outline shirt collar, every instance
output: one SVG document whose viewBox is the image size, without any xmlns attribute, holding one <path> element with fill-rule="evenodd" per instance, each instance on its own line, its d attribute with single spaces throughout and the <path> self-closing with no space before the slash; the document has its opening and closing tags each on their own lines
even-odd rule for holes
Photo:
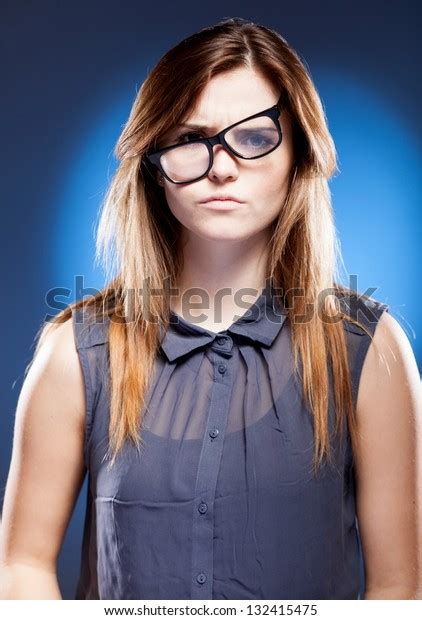
<svg viewBox="0 0 422 620">
<path fill-rule="evenodd" d="M 235 334 L 266 346 L 271 346 L 287 317 L 287 312 L 282 301 L 282 295 L 277 295 L 271 280 L 268 280 L 260 295 L 248 310 L 224 332 Z M 166 334 L 161 326 L 161 347 L 170 362 L 197 349 L 211 344 L 219 335 L 200 326 L 186 321 L 181 316 L 170 310 L 170 322 Z"/>
</svg>

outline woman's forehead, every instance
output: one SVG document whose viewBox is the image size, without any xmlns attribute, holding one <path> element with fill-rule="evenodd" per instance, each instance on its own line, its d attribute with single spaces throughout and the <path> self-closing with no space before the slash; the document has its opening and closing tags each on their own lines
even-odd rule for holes
<svg viewBox="0 0 422 620">
<path fill-rule="evenodd" d="M 216 131 L 251 115 L 266 109 L 278 102 L 279 89 L 252 68 L 241 67 L 214 76 L 205 86 L 192 104 L 191 108 L 177 126 L 185 123 L 200 126 L 207 130 Z"/>
<path fill-rule="evenodd" d="M 274 100 L 274 96 L 271 95 L 266 97 L 262 96 L 254 100 L 249 100 L 245 102 L 232 103 L 228 106 L 222 105 L 210 105 L 210 102 L 197 106 L 176 125 L 178 128 L 201 129 L 213 132 L 215 133 L 223 128 L 259 112 L 263 111 L 276 104 L 278 99 Z"/>
</svg>

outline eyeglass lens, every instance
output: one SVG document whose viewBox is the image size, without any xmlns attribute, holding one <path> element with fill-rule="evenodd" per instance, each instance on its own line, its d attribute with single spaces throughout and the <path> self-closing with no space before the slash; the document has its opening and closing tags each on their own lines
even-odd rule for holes
<svg viewBox="0 0 422 620">
<path fill-rule="evenodd" d="M 278 130 L 274 122 L 270 117 L 262 116 L 240 123 L 228 131 L 225 135 L 226 141 L 235 152 L 245 158 L 253 158 L 262 156 L 274 149 L 279 141 L 279 135 Z M 209 152 L 206 144 L 191 142 L 171 149 L 162 154 L 160 162 L 168 177 L 177 183 L 196 179 L 206 173 L 209 165 Z"/>
</svg>

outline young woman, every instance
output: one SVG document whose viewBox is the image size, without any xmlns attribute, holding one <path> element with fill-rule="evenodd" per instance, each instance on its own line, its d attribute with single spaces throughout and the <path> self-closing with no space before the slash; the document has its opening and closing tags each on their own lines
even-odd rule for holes
<svg viewBox="0 0 422 620">
<path fill-rule="evenodd" d="M 415 598 L 417 593 L 416 424 L 420 403 L 418 370 L 408 339 L 385 305 L 348 289 L 336 280 L 336 242 L 328 181 L 336 169 L 335 151 L 318 94 L 301 60 L 284 39 L 272 29 L 240 19 L 229 19 L 192 35 L 165 54 L 141 87 L 116 148 L 120 163 L 104 204 L 98 231 L 98 251 L 107 272 L 107 286 L 88 300 L 78 300 L 44 326 L 19 399 L 12 459 L 5 497 L 2 535 L 3 591 L 7 598 L 61 598 L 55 568 L 63 537 L 86 472 L 89 477 L 81 572 L 75 598 L 128 599 L 294 599 Z"/>
</svg>

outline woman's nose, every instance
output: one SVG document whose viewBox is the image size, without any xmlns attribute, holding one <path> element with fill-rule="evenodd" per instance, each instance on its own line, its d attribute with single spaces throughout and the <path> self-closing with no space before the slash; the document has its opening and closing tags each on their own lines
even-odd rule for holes
<svg viewBox="0 0 422 620">
<path fill-rule="evenodd" d="M 213 148 L 213 163 L 211 168 L 209 174 L 225 175 L 230 174 L 237 174 L 238 169 L 238 165 L 237 158 L 231 153 L 222 145 L 217 144 Z"/>
</svg>

